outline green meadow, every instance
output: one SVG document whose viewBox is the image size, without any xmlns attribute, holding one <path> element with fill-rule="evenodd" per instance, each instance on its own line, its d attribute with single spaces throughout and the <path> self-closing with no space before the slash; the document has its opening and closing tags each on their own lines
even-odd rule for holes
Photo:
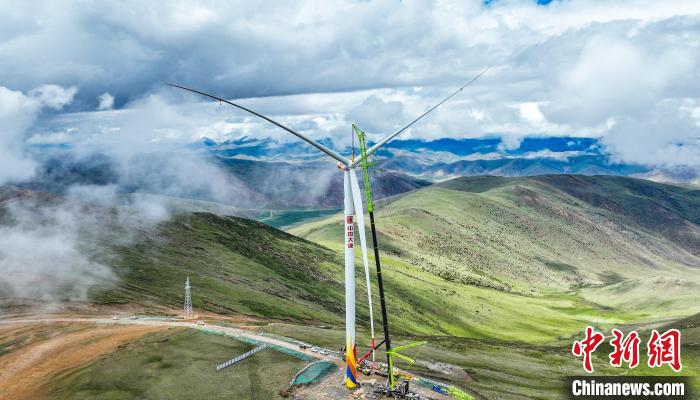
<svg viewBox="0 0 700 400">
<path fill-rule="evenodd" d="M 581 361 L 570 354 L 571 346 L 588 324 L 606 332 L 615 327 L 647 331 L 652 327 L 672 323 L 684 324 L 684 373 L 694 375 L 699 371 L 697 315 L 700 311 L 700 195 L 697 189 L 665 185 L 631 178 L 564 176 L 527 178 L 474 177 L 456 179 L 379 201 L 376 215 L 390 323 L 397 344 L 426 339 L 428 346 L 408 352 L 417 360 L 410 370 L 460 387 L 478 397 L 508 399 L 561 398 L 563 376 L 582 374 Z M 120 278 L 114 286 L 97 289 L 92 294 L 93 301 L 105 305 L 128 304 L 148 314 L 176 314 L 182 305 L 184 278 L 190 276 L 195 310 L 245 318 L 266 331 L 338 350 L 343 341 L 344 305 L 341 244 L 342 220 L 339 214 L 306 212 L 255 214 L 272 224 L 289 227 L 287 233 L 255 221 L 206 213 L 182 213 L 155 227 L 141 230 L 127 243 L 100 237 L 93 243 L 96 258 L 112 266 Z M 87 398 L 101 389 L 119 398 L 118 383 L 125 380 L 124 390 L 137 396 L 148 392 L 148 386 L 183 380 L 183 371 L 165 361 L 154 361 L 152 371 L 160 371 L 162 381 L 128 375 L 156 354 L 145 350 L 137 354 L 118 352 L 109 364 L 101 361 L 62 377 L 57 385 L 69 382 L 82 389 L 74 393 L 56 391 L 56 398 Z M 366 351 L 369 343 L 369 319 L 360 254 L 356 251 L 356 268 L 359 352 Z M 211 352 L 226 339 L 174 332 L 162 345 L 179 361 L 178 348 L 188 355 L 188 339 Z M 595 369 L 602 374 L 657 374 L 665 372 L 641 367 L 631 371 L 607 366 L 607 350 L 598 350 Z M 376 337 L 382 336 L 376 283 L 373 288 Z M 274 371 L 279 361 L 285 375 L 292 364 L 270 358 Z M 150 338 L 133 349 L 154 349 Z M 376 282 L 373 254 L 369 252 L 372 281 Z M 218 385 L 216 378 L 205 378 L 207 384 Z M 244 348 L 231 348 L 227 355 Z"/>
</svg>

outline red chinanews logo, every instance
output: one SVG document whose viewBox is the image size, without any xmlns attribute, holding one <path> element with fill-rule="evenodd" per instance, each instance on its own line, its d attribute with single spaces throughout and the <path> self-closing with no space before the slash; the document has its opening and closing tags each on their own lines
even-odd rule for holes
<svg viewBox="0 0 700 400">
<path fill-rule="evenodd" d="M 678 372 L 682 371 L 681 356 L 681 333 L 676 329 L 671 329 L 662 334 L 655 330 L 651 331 L 651 337 L 647 343 L 648 367 L 653 368 L 668 365 L 673 371 Z M 613 352 L 609 354 L 610 364 L 614 367 L 621 367 L 625 362 L 630 369 L 637 367 L 640 362 L 640 354 L 639 347 L 641 339 L 637 331 L 632 331 L 626 336 L 619 329 L 612 329 L 612 339 L 609 344 L 613 347 Z M 585 332 L 585 339 L 573 342 L 572 354 L 577 357 L 583 357 L 583 369 L 589 373 L 593 373 L 592 355 L 601 343 L 605 340 L 605 336 L 600 332 L 596 332 L 594 328 L 589 326 Z"/>
</svg>

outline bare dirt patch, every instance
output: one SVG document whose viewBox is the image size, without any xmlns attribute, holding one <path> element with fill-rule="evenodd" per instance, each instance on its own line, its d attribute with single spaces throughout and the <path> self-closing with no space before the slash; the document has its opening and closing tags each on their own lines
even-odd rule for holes
<svg viewBox="0 0 700 400">
<path fill-rule="evenodd" d="M 463 381 L 470 381 L 473 379 L 469 374 L 464 368 L 454 365 L 446 363 L 438 362 L 427 362 L 423 365 L 426 365 L 429 371 L 438 373 L 446 375 L 456 381 L 460 380 Z"/>
<path fill-rule="evenodd" d="M 150 333 L 168 328 L 156 326 L 103 326 L 85 325 L 82 330 L 62 331 L 45 339 L 23 346 L 12 352 L 0 357 L 0 399 L 13 399 L 17 400 L 42 398 L 42 386 L 54 376 L 66 370 L 80 366 L 113 351 L 119 346 L 132 341 Z"/>
<path fill-rule="evenodd" d="M 358 380 L 361 384 L 360 388 L 352 391 L 348 390 L 342 383 L 345 369 L 341 368 L 334 373 L 329 375 L 319 382 L 307 386 L 295 387 L 291 388 L 287 398 L 291 400 L 321 400 L 334 399 L 357 400 L 383 400 L 388 398 L 374 393 L 374 389 L 383 386 L 387 379 L 376 375 L 368 376 L 358 373 Z M 421 386 L 415 383 L 411 383 L 411 390 L 421 396 L 421 399 L 428 400 L 449 400 L 449 396 L 443 395 Z"/>
</svg>

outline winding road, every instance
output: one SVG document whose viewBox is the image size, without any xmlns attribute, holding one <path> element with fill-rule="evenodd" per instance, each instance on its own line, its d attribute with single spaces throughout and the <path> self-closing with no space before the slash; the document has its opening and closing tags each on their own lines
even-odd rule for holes
<svg viewBox="0 0 700 400">
<path fill-rule="evenodd" d="M 70 318 L 58 317 L 54 318 L 46 317 L 40 318 L 16 318 L 0 319 L 0 325 L 24 325 L 38 323 L 49 323 L 53 322 L 89 324 L 92 323 L 102 325 L 132 325 L 166 327 L 181 327 L 222 334 L 234 338 L 240 338 L 252 340 L 270 345 L 284 348 L 320 360 L 326 360 L 336 363 L 340 362 L 338 358 L 332 355 L 325 355 L 306 349 L 299 348 L 298 344 L 279 339 L 244 329 L 226 326 L 214 325 L 207 324 L 203 325 L 199 325 L 195 322 L 185 321 L 178 321 L 154 319 L 123 319 L 115 320 L 111 318 L 100 318 L 80 317 Z M 290 338 L 291 341 L 295 340 Z"/>
</svg>

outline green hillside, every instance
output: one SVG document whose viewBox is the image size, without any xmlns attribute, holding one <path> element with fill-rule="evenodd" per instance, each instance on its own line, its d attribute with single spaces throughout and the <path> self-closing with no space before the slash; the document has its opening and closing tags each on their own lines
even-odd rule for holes
<svg viewBox="0 0 700 400">
<path fill-rule="evenodd" d="M 489 398 L 558 398 L 562 376 L 581 373 L 580 361 L 569 355 L 571 341 L 590 323 L 604 330 L 631 325 L 644 328 L 671 317 L 685 317 L 698 313 L 700 278 L 697 206 L 699 195 L 696 190 L 626 178 L 562 176 L 523 178 L 461 178 L 380 201 L 377 215 L 390 320 L 397 344 L 426 339 L 430 344 L 420 352 L 414 370 L 477 392 Z M 344 306 L 341 243 L 342 220 L 336 215 L 297 226 L 287 233 L 255 221 L 206 213 L 183 213 L 150 228 L 113 226 L 110 232 L 85 241 L 98 261 L 111 266 L 119 278 L 114 286 L 92 290 L 92 301 L 108 306 L 123 306 L 146 313 L 176 314 L 182 305 L 184 279 L 190 276 L 195 310 L 258 319 L 263 330 L 335 349 L 342 343 Z M 119 353 L 115 365 L 100 362 L 70 373 L 55 384 L 58 389 L 66 382 L 78 383 L 79 392 L 56 390 L 55 395 L 90 397 L 92 389 L 123 385 L 119 380 L 106 379 L 113 370 L 126 376 L 132 365 L 144 363 L 150 355 Z M 369 325 L 363 274 L 357 251 L 358 352 L 367 351 Z M 676 322 L 684 329 L 684 373 L 697 374 L 697 316 Z M 149 391 L 145 381 L 135 379 L 125 390 L 140 394 Z M 605 365 L 605 354 L 600 353 L 595 368 L 602 374 L 621 373 Z M 639 369 L 634 374 L 653 374 L 659 371 Z M 285 222 L 286 215 L 270 216 Z M 440 371 L 451 367 L 455 374 Z"/>
<path fill-rule="evenodd" d="M 452 180 L 390 199 L 380 204 L 377 217 L 381 248 L 388 257 L 442 277 L 448 281 L 493 288 L 500 291 L 534 295 L 573 290 L 603 305 L 622 305 L 625 301 L 646 300 L 624 294 L 638 287 L 637 291 L 662 289 L 670 295 L 685 300 L 667 306 L 666 313 L 696 311 L 697 288 L 700 281 L 700 195 L 698 190 L 621 177 L 554 175 L 527 178 L 467 177 Z M 331 218 L 292 229 L 292 233 L 328 246 L 334 246 L 340 236 L 335 219 Z"/>
<path fill-rule="evenodd" d="M 611 177 L 547 176 L 527 178 L 474 177 L 457 179 L 382 201 L 377 215 L 391 315 L 402 316 L 392 323 L 402 333 L 545 342 L 574 333 L 586 322 L 608 324 L 687 315 L 698 312 L 700 229 L 697 224 L 698 191 L 635 179 Z M 343 315 L 342 260 L 340 252 L 341 222 L 336 215 L 289 230 L 311 242 L 247 219 L 198 213 L 183 214 L 142 233 L 127 245 L 105 244 L 114 250 L 105 259 L 121 277 L 117 287 L 94 294 L 100 303 L 132 303 L 154 308 L 178 309 L 181 304 L 185 276 L 192 279 L 194 307 L 212 312 L 342 327 Z M 357 251 L 358 316 L 361 327 L 369 324 L 363 286 L 364 280 Z M 647 296 L 663 290 L 664 297 Z"/>
<path fill-rule="evenodd" d="M 105 261 L 110 263 L 120 278 L 116 288 L 94 292 L 93 300 L 103 304 L 123 304 L 140 305 L 157 312 L 181 308 L 185 276 L 189 276 L 193 285 L 193 300 L 195 308 L 220 314 L 239 315 L 284 321 L 342 327 L 344 304 L 342 280 L 342 257 L 331 250 L 254 221 L 233 217 L 222 217 L 204 213 L 193 213 L 179 216 L 151 230 L 143 232 L 128 245 L 115 245 Z M 528 339 L 542 342 L 575 331 L 582 322 L 593 316 L 601 320 L 613 322 L 628 317 L 584 304 L 579 297 L 563 294 L 542 298 L 505 293 L 447 280 L 409 264 L 396 260 L 387 264 L 386 283 L 391 314 L 403 316 L 392 323 L 398 332 L 427 335 L 452 335 L 466 337 L 512 339 L 518 337 L 520 327 L 530 333 Z M 362 268 L 357 264 L 358 323 L 366 328 L 369 324 Z M 524 319 L 523 306 L 538 316 Z"/>
<path fill-rule="evenodd" d="M 304 366 L 304 362 L 286 354 L 274 351 L 265 351 L 247 360 L 244 368 L 229 368 L 219 372 L 214 371 L 213 366 L 229 357 L 249 351 L 252 346 L 228 338 L 186 329 L 172 329 L 165 332 L 152 334 L 119 349 L 105 357 L 64 374 L 50 383 L 46 389 L 49 398 L 56 400 L 88 400 L 161 399 L 165 400 L 201 398 L 208 399 L 237 398 L 281 399 L 280 391 L 285 390 L 297 371 Z M 271 367 L 276 373 L 269 373 Z"/>
<path fill-rule="evenodd" d="M 161 308 L 165 307 L 180 308 L 183 300 L 185 278 L 189 275 L 193 286 L 193 303 L 197 309 L 224 314 L 241 314 L 255 317 L 303 321 L 308 320 L 338 322 L 342 320 L 342 274 L 337 255 L 327 249 L 255 221 L 234 217 L 222 217 L 206 213 L 190 213 L 177 216 L 153 229 L 142 232 L 127 244 L 111 246 L 109 261 L 120 278 L 116 288 L 95 293 L 94 300 L 101 303 L 132 303 Z"/>
<path fill-rule="evenodd" d="M 457 179 L 381 201 L 377 215 L 384 265 L 390 315 L 400 316 L 391 324 L 400 332 L 418 335 L 448 335 L 460 337 L 546 342 L 575 333 L 585 323 L 613 324 L 696 314 L 700 280 L 700 229 L 697 224 L 699 191 L 629 178 L 564 176 L 566 175 L 523 178 L 474 177 Z M 193 299 L 196 309 L 217 313 L 321 325 L 342 326 L 344 305 L 340 243 L 341 222 L 337 215 L 290 229 L 292 235 L 251 220 L 203 213 L 185 213 L 150 228 L 137 229 L 114 227 L 110 233 L 86 240 L 100 262 L 109 265 L 119 278 L 114 287 L 93 289 L 91 300 L 104 304 L 129 304 L 157 312 L 176 312 L 182 305 L 184 280 L 189 275 L 193 284 Z M 369 325 L 362 270 L 357 251 L 358 323 L 365 328 Z M 664 292 L 663 298 L 647 294 Z"/>
</svg>

